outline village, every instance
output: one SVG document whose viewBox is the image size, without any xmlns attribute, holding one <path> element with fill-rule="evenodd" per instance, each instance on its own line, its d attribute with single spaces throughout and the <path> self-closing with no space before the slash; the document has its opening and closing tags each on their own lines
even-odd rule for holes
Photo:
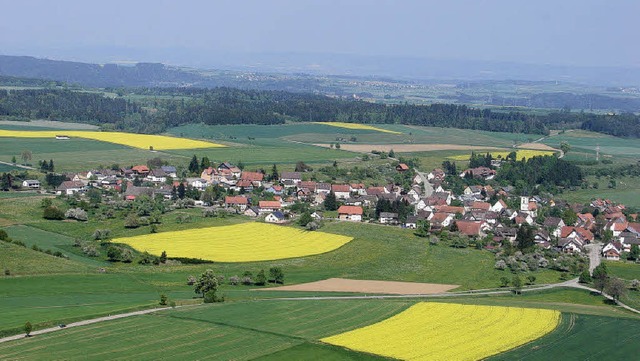
<svg viewBox="0 0 640 361">
<path fill-rule="evenodd" d="M 201 207 L 207 211 L 232 213 L 260 219 L 267 223 L 284 224 L 296 222 L 312 231 L 325 220 L 375 223 L 384 225 L 416 229 L 416 234 L 423 236 L 445 232 L 454 232 L 475 241 L 483 239 L 482 246 L 488 248 L 502 247 L 506 242 L 515 244 L 519 228 L 528 226 L 537 248 L 569 254 L 583 254 L 587 245 L 596 242 L 602 244 L 601 255 L 608 260 L 635 259 L 640 256 L 640 223 L 636 223 L 636 215 L 626 212 L 625 206 L 597 198 L 589 204 L 570 204 L 558 199 L 536 196 L 515 195 L 513 186 L 493 186 L 489 184 L 496 174 L 495 170 L 488 167 L 470 168 L 459 174 L 448 175 L 441 169 L 437 168 L 425 174 L 403 163 L 395 162 L 392 170 L 410 180 L 410 188 L 391 182 L 383 185 L 367 186 L 363 183 L 333 183 L 310 180 L 308 172 L 300 171 L 278 173 L 275 167 L 270 175 L 263 171 L 248 171 L 228 162 L 222 162 L 214 168 L 207 159 L 199 177 L 179 177 L 177 168 L 168 164 L 155 167 L 140 164 L 129 168 L 102 169 L 64 175 L 64 180 L 51 191 L 60 196 L 82 197 L 90 188 L 129 202 L 143 196 L 171 201 L 186 200 L 188 206 Z M 467 185 L 459 195 L 447 187 L 447 176 L 480 180 L 485 185 Z M 21 182 L 22 190 L 43 191 L 40 180 L 26 179 Z"/>
</svg>

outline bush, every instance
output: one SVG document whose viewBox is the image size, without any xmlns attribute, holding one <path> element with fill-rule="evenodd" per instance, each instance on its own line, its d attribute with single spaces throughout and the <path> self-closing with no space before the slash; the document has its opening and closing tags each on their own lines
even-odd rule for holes
<svg viewBox="0 0 640 361">
<path fill-rule="evenodd" d="M 118 261 L 121 259 L 122 255 L 122 249 L 119 247 L 114 246 L 110 246 L 107 250 L 107 256 L 109 260 L 109 261 L 113 262 Z"/>
<path fill-rule="evenodd" d="M 6 276 L 10 276 L 11 274 L 10 270 L 9 269 L 5 269 L 4 271 L 4 275 Z"/>
<path fill-rule="evenodd" d="M 92 237 L 94 240 L 106 240 L 110 238 L 110 233 L 112 232 L 108 229 L 96 229 L 93 234 Z"/>
<path fill-rule="evenodd" d="M 259 270 L 261 271 L 257 274 L 255 282 L 256 285 L 262 286 L 266 284 L 267 280 L 264 270 Z"/>
<path fill-rule="evenodd" d="M 0 240 L 1 240 L 5 241 L 9 239 L 9 237 L 6 231 L 2 229 L 0 229 Z"/>
<path fill-rule="evenodd" d="M 131 213 L 126 217 L 125 222 L 124 224 L 125 228 L 138 228 L 140 225 L 140 220 L 139 216 L 133 213 Z"/>
<path fill-rule="evenodd" d="M 253 282 L 252 278 L 248 276 L 244 276 L 241 281 L 243 285 L 252 285 L 253 283 Z"/>
<path fill-rule="evenodd" d="M 138 261 L 139 264 L 144 265 L 159 264 L 159 260 L 158 257 L 152 255 L 145 251 L 146 252 L 142 253 L 140 258 Z"/>
<path fill-rule="evenodd" d="M 197 280 L 196 279 L 193 275 L 189 275 L 191 276 L 188 276 L 187 281 L 187 285 L 191 285 L 190 286 L 195 284 Z"/>
<path fill-rule="evenodd" d="M 63 220 L 65 217 L 65 213 L 57 207 L 55 206 L 49 206 L 44 209 L 43 216 L 43 218 L 50 220 Z"/>
<path fill-rule="evenodd" d="M 237 275 L 235 276 L 231 276 L 228 281 L 229 284 L 234 286 L 239 284 L 240 283 L 240 279 Z"/>
<path fill-rule="evenodd" d="M 100 255 L 100 253 L 98 249 L 93 245 L 86 245 L 82 246 L 82 252 L 86 255 L 90 257 L 99 257 Z"/>
<path fill-rule="evenodd" d="M 165 294 L 161 294 L 160 297 L 159 305 L 167 305 L 168 298 Z"/>
<path fill-rule="evenodd" d="M 586 284 L 591 282 L 592 280 L 591 276 L 588 270 L 582 271 L 579 277 L 579 283 L 583 283 Z"/>
<path fill-rule="evenodd" d="M 86 221 L 88 220 L 88 216 L 86 211 L 80 208 L 74 208 L 67 210 L 65 213 L 65 217 L 68 218 L 75 219 L 81 221 Z"/>
<path fill-rule="evenodd" d="M 500 270 L 505 270 L 507 267 L 506 262 L 503 260 L 499 260 L 495 263 L 494 268 Z"/>
<path fill-rule="evenodd" d="M 503 277 L 500 278 L 500 287 L 507 287 L 509 285 L 510 281 L 508 278 L 503 276 Z"/>
<path fill-rule="evenodd" d="M 207 291 L 204 296 L 204 303 L 211 303 L 224 302 L 224 297 L 220 297 L 217 295 L 217 291 L 216 289 L 212 289 L 208 291 Z"/>
<path fill-rule="evenodd" d="M 284 274 L 281 268 L 279 267 L 273 267 L 269 269 L 269 282 L 274 283 L 283 284 L 284 282 Z"/>
</svg>

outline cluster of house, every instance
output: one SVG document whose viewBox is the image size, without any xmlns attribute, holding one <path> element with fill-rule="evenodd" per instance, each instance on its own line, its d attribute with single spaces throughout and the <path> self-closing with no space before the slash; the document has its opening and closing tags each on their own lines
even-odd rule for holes
<svg viewBox="0 0 640 361">
<path fill-rule="evenodd" d="M 604 228 L 605 231 L 609 231 L 612 237 L 611 241 L 604 245 L 602 252 L 604 258 L 611 260 L 619 260 L 623 252 L 630 252 L 633 245 L 640 246 L 640 223 L 630 221 L 622 212 L 625 208 L 624 205 L 616 204 L 608 200 L 597 199 L 591 203 L 591 206 L 598 210 L 604 217 L 606 221 Z M 595 219 L 584 220 L 595 225 Z"/>
<path fill-rule="evenodd" d="M 467 186 L 461 194 L 457 195 L 443 188 L 445 173 L 440 169 L 435 169 L 429 173 L 417 173 L 409 190 L 393 184 L 366 187 L 363 183 L 334 184 L 304 180 L 301 172 L 282 172 L 278 179 L 266 181 L 264 173 L 245 171 L 225 161 L 218 166 L 205 168 L 199 177 L 183 179 L 182 184 L 202 191 L 209 185 L 220 186 L 238 195 L 226 196 L 222 205 L 228 210 L 254 217 L 265 217 L 266 222 L 283 223 L 287 220 L 286 207 L 301 201 L 317 206 L 322 205 L 329 194 L 333 193 L 341 205 L 338 209 L 338 220 L 361 222 L 366 209 L 375 206 L 380 199 L 392 202 L 400 200 L 413 206 L 414 213 L 401 222 L 399 214 L 391 212 L 380 212 L 377 221 L 383 224 L 397 225 L 409 228 L 417 228 L 421 221 L 428 221 L 433 232 L 451 228 L 454 222 L 459 233 L 472 237 L 483 237 L 491 233 L 496 241 L 515 241 L 518 228 L 522 224 L 536 225 L 538 209 L 541 205 L 568 207 L 572 206 L 537 197 L 520 197 L 519 206 L 510 208 L 504 200 L 510 198 L 514 187 Z M 176 181 L 167 185 L 168 178 L 177 179 L 176 168 L 172 166 L 163 166 L 151 169 L 143 164 L 129 168 L 117 170 L 95 170 L 84 173 L 69 174 L 66 181 L 56 188 L 56 193 L 69 195 L 95 187 L 106 189 L 124 190 L 124 198 L 131 201 L 143 194 L 153 196 L 161 194 L 169 199 L 182 182 Z M 596 218 L 590 213 L 580 213 L 579 205 L 575 205 L 578 221 L 574 224 L 565 224 L 561 218 L 547 216 L 541 226 L 536 228 L 534 239 L 541 248 L 555 247 L 564 252 L 584 252 L 584 246 L 593 241 L 596 228 Z M 619 259 L 622 253 L 631 249 L 634 244 L 640 245 L 640 223 L 629 222 L 623 213 L 624 206 L 614 204 L 607 200 L 592 201 L 591 208 L 598 211 L 605 219 L 604 231 L 611 231 L 614 239 L 603 248 L 603 256 L 608 259 Z M 460 176 L 468 174 L 486 179 L 491 178 L 495 174 L 488 168 L 480 167 L 466 170 Z M 255 188 L 260 188 L 273 195 L 267 200 L 254 199 L 252 192 Z M 41 188 L 38 180 L 25 180 L 22 187 L 34 189 Z M 133 186 L 134 179 L 155 184 L 153 187 Z M 322 218 L 321 212 L 314 212 L 312 218 Z M 495 196 L 500 200 L 492 204 L 487 201 Z M 410 169 L 398 166 L 396 171 L 403 172 Z"/>
</svg>

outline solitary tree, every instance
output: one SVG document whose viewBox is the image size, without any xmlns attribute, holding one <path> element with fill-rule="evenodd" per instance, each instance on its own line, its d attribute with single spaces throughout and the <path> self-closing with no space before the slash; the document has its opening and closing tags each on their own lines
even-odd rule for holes
<svg viewBox="0 0 640 361">
<path fill-rule="evenodd" d="M 218 281 L 212 269 L 208 269 L 200 275 L 195 284 L 195 290 L 194 288 L 195 293 L 200 294 L 204 297 L 206 293 L 212 290 L 217 291 L 218 285 Z"/>
<path fill-rule="evenodd" d="M 571 146 L 566 142 L 561 142 L 560 147 L 561 151 L 566 155 L 571 149 Z"/>
<path fill-rule="evenodd" d="M 28 321 L 27 321 L 24 326 L 24 329 L 26 337 L 30 337 L 30 335 L 33 329 L 32 324 Z"/>
<path fill-rule="evenodd" d="M 24 164 L 28 163 L 26 162 L 32 160 L 32 152 L 28 150 L 24 150 L 23 152 L 22 150 L 21 157 L 23 161 L 23 165 Z"/>
<path fill-rule="evenodd" d="M 614 300 L 617 301 L 626 293 L 626 285 L 624 281 L 618 278 L 611 278 L 607 283 L 606 288 L 605 286 L 606 293 L 613 297 Z"/>
<path fill-rule="evenodd" d="M 270 282 L 282 284 L 284 283 L 284 274 L 281 268 L 279 267 L 273 267 L 269 269 L 269 274 Z"/>
<path fill-rule="evenodd" d="M 522 289 L 522 279 L 517 275 L 515 275 L 512 280 L 512 284 L 514 293 L 516 294 L 520 294 Z"/>
</svg>

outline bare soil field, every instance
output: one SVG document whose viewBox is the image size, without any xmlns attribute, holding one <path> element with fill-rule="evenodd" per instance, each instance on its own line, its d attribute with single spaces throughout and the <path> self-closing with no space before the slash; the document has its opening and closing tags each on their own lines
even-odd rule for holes
<svg viewBox="0 0 640 361">
<path fill-rule="evenodd" d="M 505 148 L 483 146 L 473 146 L 454 144 L 341 144 L 341 150 L 345 150 L 354 152 L 365 153 L 371 152 L 373 150 L 388 152 L 392 149 L 397 153 L 405 153 L 431 151 L 450 150 L 508 150 Z M 330 144 L 313 144 L 317 146 L 329 148 Z"/>
<path fill-rule="evenodd" d="M 540 150 L 557 151 L 559 150 L 545 144 L 539 143 L 524 143 L 522 144 L 517 146 L 518 149 L 525 149 Z"/>
<path fill-rule="evenodd" d="M 362 280 L 358 280 L 337 278 L 330 278 L 330 279 L 302 284 L 272 288 L 257 289 L 259 290 L 272 291 L 302 291 L 343 292 L 350 292 L 376 294 L 417 295 L 443 293 L 460 286 L 456 285 L 406 282 Z"/>
</svg>

